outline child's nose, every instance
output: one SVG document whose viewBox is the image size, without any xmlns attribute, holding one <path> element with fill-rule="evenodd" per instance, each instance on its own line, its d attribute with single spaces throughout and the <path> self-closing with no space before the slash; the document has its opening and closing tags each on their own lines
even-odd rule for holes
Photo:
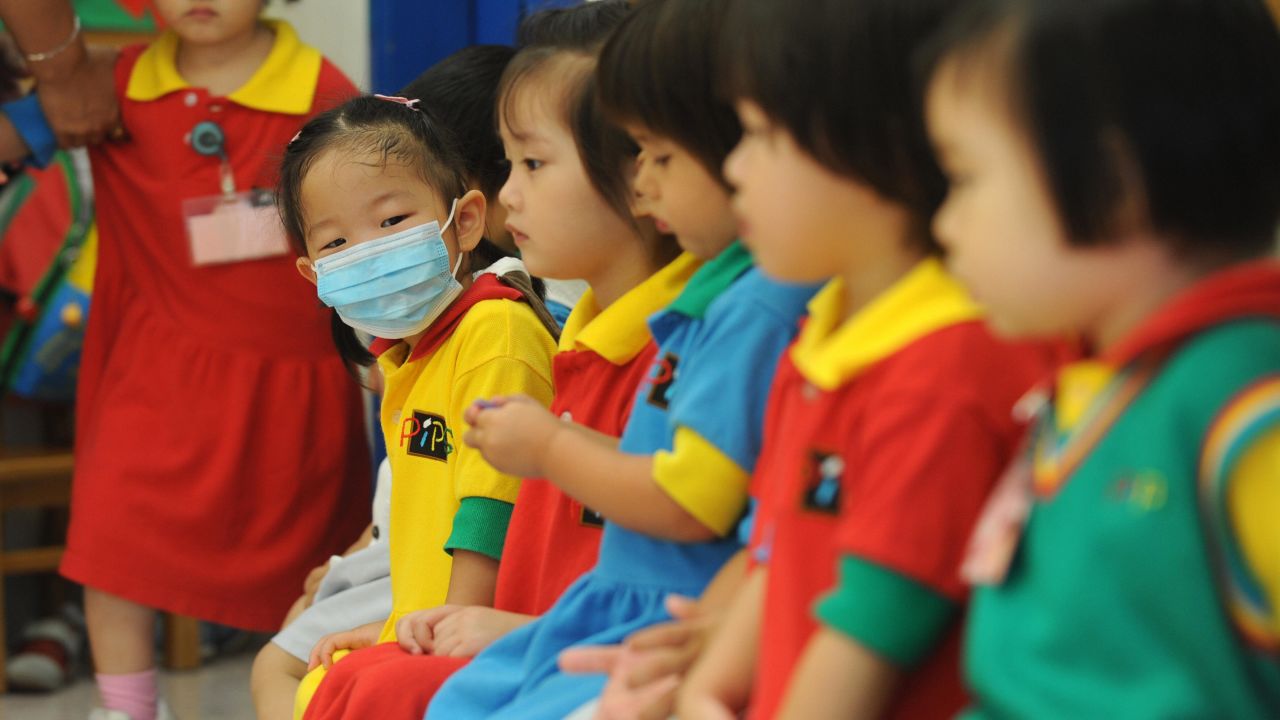
<svg viewBox="0 0 1280 720">
<path fill-rule="evenodd" d="M 636 193 L 650 202 L 659 198 L 657 183 L 653 180 L 652 166 L 652 162 L 642 162 L 638 167 L 634 184 Z"/>
<path fill-rule="evenodd" d="M 515 179 L 513 173 L 506 181 L 501 188 L 497 196 L 498 201 L 501 205 L 509 210 L 515 209 L 517 203 L 520 195 L 514 185 Z"/>
</svg>

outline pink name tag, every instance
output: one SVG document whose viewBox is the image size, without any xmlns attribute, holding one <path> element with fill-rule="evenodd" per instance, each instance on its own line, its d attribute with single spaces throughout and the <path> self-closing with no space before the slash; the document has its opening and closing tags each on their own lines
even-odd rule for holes
<svg viewBox="0 0 1280 720">
<path fill-rule="evenodd" d="M 961 577 L 971 585 L 999 585 L 1004 582 L 1020 543 L 1032 505 L 1032 465 L 1030 457 L 1023 454 L 1016 459 L 999 480 L 981 514 L 968 544 L 961 568 Z"/>
<path fill-rule="evenodd" d="M 275 205 L 269 192 L 252 191 L 226 195 L 206 196 L 184 200 L 182 206 L 194 265 L 199 266 L 254 260 L 284 255 L 289 252 L 289 245 Z"/>
</svg>

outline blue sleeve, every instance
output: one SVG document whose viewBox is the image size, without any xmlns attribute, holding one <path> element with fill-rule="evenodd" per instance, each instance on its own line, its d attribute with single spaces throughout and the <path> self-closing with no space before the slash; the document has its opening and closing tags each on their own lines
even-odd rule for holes
<svg viewBox="0 0 1280 720">
<path fill-rule="evenodd" d="M 738 540 L 744 547 L 748 546 L 753 532 L 756 519 L 758 502 L 755 498 L 749 498 L 747 509 L 743 517 L 739 522 L 736 535 Z"/>
<path fill-rule="evenodd" d="M 754 269 L 745 274 L 710 305 L 698 335 L 696 345 L 686 356 L 680 371 L 679 388 L 671 400 L 670 421 L 673 428 L 687 427 L 715 446 L 748 473 L 752 472 L 761 447 L 765 410 L 777 363 L 794 338 L 807 303 L 817 287 L 799 287 L 774 283 Z"/>
<path fill-rule="evenodd" d="M 46 119 L 36 94 L 32 93 L 23 98 L 0 105 L 0 112 L 4 113 L 13 124 L 18 134 L 31 153 L 28 162 L 36 167 L 43 168 L 49 164 L 58 149 L 57 141 L 52 129 Z"/>
</svg>

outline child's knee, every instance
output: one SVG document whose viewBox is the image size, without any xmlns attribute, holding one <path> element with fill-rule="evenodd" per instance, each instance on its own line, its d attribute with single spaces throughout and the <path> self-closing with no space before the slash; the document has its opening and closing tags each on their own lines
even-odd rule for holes
<svg viewBox="0 0 1280 720">
<path fill-rule="evenodd" d="M 306 673 L 306 664 L 274 643 L 267 643 L 259 652 L 255 658 L 251 673 L 251 687 L 254 693 L 258 693 L 264 688 L 275 682 L 285 679 L 289 679 L 295 682 L 301 680 Z"/>
</svg>

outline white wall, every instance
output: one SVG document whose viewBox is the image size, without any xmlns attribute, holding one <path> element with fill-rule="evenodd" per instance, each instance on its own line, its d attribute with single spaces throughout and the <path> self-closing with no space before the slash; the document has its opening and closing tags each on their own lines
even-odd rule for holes
<svg viewBox="0 0 1280 720">
<path fill-rule="evenodd" d="M 317 48 L 343 71 L 361 90 L 367 90 L 370 86 L 369 0 L 304 0 L 294 3 L 286 3 L 281 0 L 272 0 L 267 8 L 266 16 L 284 18 L 294 26 L 303 40 Z"/>
</svg>

